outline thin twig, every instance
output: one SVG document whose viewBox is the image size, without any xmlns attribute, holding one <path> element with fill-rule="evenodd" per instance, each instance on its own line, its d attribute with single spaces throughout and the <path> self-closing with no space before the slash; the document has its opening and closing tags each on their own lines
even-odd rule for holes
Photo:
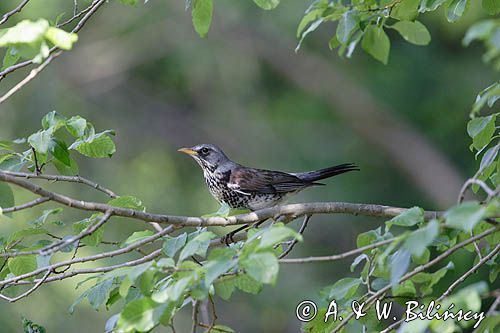
<svg viewBox="0 0 500 333">
<path fill-rule="evenodd" d="M 4 295 L 0 294 L 0 298 L 1 298 L 8 301 L 12 303 L 17 301 L 29 295 L 42 285 L 47 279 L 51 273 L 52 272 L 49 268 L 44 276 L 31 288 L 25 292 L 13 298 L 8 297 Z"/>
<path fill-rule="evenodd" d="M 69 24 L 75 20 L 76 19 L 83 15 L 93 8 L 95 1 L 94 2 L 84 9 L 76 14 L 75 13 L 72 17 L 65 21 L 57 25 L 57 28 L 60 28 Z"/>
<path fill-rule="evenodd" d="M 469 178 L 463 185 L 459 193 L 458 199 L 458 203 L 460 203 L 464 200 L 467 189 L 472 185 L 477 185 L 484 190 L 484 191 L 488 196 L 489 198 L 495 192 L 491 190 L 486 183 L 478 179 L 473 178 Z"/>
<path fill-rule="evenodd" d="M 22 80 L 1 97 L 0 98 L 0 104 L 2 103 L 10 97 L 33 79 L 57 57 L 64 51 L 56 47 L 52 47 L 49 51 L 49 56 L 41 65 L 34 69 Z M 90 7 L 86 12 L 84 16 L 72 30 L 71 33 L 76 33 L 83 28 L 86 23 L 91 17 L 107 0 L 94 0 Z M 0 73 L 0 80 L 6 77 L 6 75 L 16 70 L 33 64 L 33 60 L 29 60 L 10 66 Z"/>
<path fill-rule="evenodd" d="M 11 16 L 21 11 L 27 4 L 30 0 L 23 0 L 17 7 L 3 15 L 1 20 L 0 21 L 0 25 L 4 24 Z"/>
<path fill-rule="evenodd" d="M 278 258 L 281 259 L 283 258 L 291 252 L 294 247 L 298 242 L 298 240 L 296 237 L 289 246 Z M 302 235 L 306 228 L 309 221 L 311 217 L 311 215 L 305 215 L 303 222 L 300 228 L 298 233 L 301 235 Z"/>
<path fill-rule="evenodd" d="M 109 220 L 112 215 L 112 212 L 108 211 L 101 217 L 97 223 L 90 225 L 77 235 L 68 239 L 64 239 L 39 250 L 38 249 L 38 253 L 43 256 L 52 253 L 56 252 L 65 246 L 75 243 L 80 240 L 92 234 Z"/>
<path fill-rule="evenodd" d="M 210 324 L 209 331 L 215 326 L 216 321 L 218 318 L 216 312 L 215 302 L 214 301 L 212 295 L 209 294 L 208 297 L 211 305 L 212 311 L 212 320 Z"/>
<path fill-rule="evenodd" d="M 46 268 L 41 268 L 31 272 L 27 273 L 1 281 L 0 282 L 0 286 L 17 283 L 17 282 L 37 275 L 49 268 L 52 270 L 69 265 L 87 262 L 100 260 L 105 258 L 109 258 L 124 254 L 132 251 L 144 245 L 152 242 L 168 234 L 174 230 L 173 226 L 168 226 L 170 227 L 165 228 L 160 232 L 136 242 L 133 243 L 123 248 L 111 251 L 85 257 L 76 258 L 72 260 L 68 260 L 56 263 Z M 32 282 L 27 281 L 28 284 Z M 25 283 L 18 283 L 21 284 L 27 284 Z"/>
<path fill-rule="evenodd" d="M 59 51 L 52 54 L 39 66 L 31 71 L 27 76 L 8 91 L 2 96 L 0 98 L 0 104 L 4 102 L 10 97 L 17 92 L 33 79 L 51 63 L 53 59 L 54 59 L 60 55 L 63 52 Z"/>
<path fill-rule="evenodd" d="M 448 288 L 435 302 L 438 303 L 445 298 L 449 296 L 454 289 L 468 277 L 474 273 L 479 268 L 496 255 L 500 249 L 500 245 L 497 245 L 495 249 L 482 259 L 475 265 L 469 270 L 452 283 Z M 405 318 L 402 318 L 396 322 L 395 322 L 380 332 L 381 333 L 387 333 L 394 329 L 398 328 L 405 320 Z"/>
<path fill-rule="evenodd" d="M 493 227 L 473 237 L 463 241 L 450 248 L 433 259 L 425 264 L 416 267 L 415 269 L 401 277 L 398 282 L 399 284 L 409 279 L 415 275 L 431 267 L 442 260 L 446 258 L 458 250 L 477 240 L 481 239 L 499 230 L 499 227 Z M 375 301 L 381 297 L 393 287 L 389 284 L 370 296 L 367 300 L 365 304 L 365 310 L 367 310 Z M 354 317 L 354 312 L 350 312 L 344 319 L 332 332 L 333 333 L 339 332 L 344 326 L 348 324 L 350 320 Z"/>
<path fill-rule="evenodd" d="M 485 256 L 475 265 L 465 273 L 459 277 L 456 281 L 451 284 L 448 288 L 436 301 L 437 302 L 441 301 L 441 300 L 450 295 L 453 290 L 461 283 L 467 278 L 474 273 L 483 265 L 489 260 L 495 256 L 500 250 L 500 245 L 497 245 L 489 254 Z"/>
<path fill-rule="evenodd" d="M 154 259 L 162 254 L 162 249 L 159 249 L 152 252 L 148 255 L 140 258 L 115 265 L 99 267 L 95 268 L 87 268 L 77 269 L 67 272 L 63 274 L 47 278 L 44 283 L 54 282 L 73 277 L 78 275 L 87 274 L 103 273 L 115 270 L 120 268 L 136 266 Z M 17 283 L 12 283 L 12 285 L 20 285 L 31 284 L 35 282 L 24 280 Z M 39 283 L 39 280 L 34 281 Z M 2 283 L 5 281 L 0 281 Z"/>
<path fill-rule="evenodd" d="M 195 300 L 193 300 L 192 303 L 192 324 L 191 333 L 196 333 L 198 324 L 198 319 L 199 305 L 199 301 Z"/>
<path fill-rule="evenodd" d="M 490 316 L 494 314 L 495 313 L 497 308 L 500 304 L 500 296 L 497 296 L 497 297 L 490 307 L 486 315 L 486 316 Z"/>
<path fill-rule="evenodd" d="M 50 181 L 63 182 L 70 182 L 83 184 L 102 192 L 112 198 L 116 198 L 119 196 L 111 190 L 102 186 L 101 185 L 83 177 L 79 176 L 72 176 L 54 175 L 40 174 L 20 172 L 4 171 L 2 172 L 16 177 L 28 179 L 42 179 Z"/>
<path fill-rule="evenodd" d="M 33 207 L 49 201 L 50 199 L 46 197 L 41 197 L 26 203 L 16 206 L 6 208 L 2 209 L 3 214 L 4 213 L 10 213 Z"/>
<path fill-rule="evenodd" d="M 327 256 L 309 257 L 305 258 L 280 259 L 279 261 L 280 263 L 295 264 L 310 263 L 328 261 L 334 261 L 342 259 L 364 252 L 364 251 L 379 247 L 390 243 L 397 239 L 397 237 L 396 237 L 368 245 L 339 254 L 335 255 Z"/>
</svg>

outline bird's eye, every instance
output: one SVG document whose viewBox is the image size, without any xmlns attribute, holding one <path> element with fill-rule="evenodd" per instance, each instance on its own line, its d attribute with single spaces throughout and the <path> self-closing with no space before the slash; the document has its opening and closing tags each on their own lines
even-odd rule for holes
<svg viewBox="0 0 500 333">
<path fill-rule="evenodd" d="M 205 147 L 206 148 L 202 148 L 201 151 L 202 154 L 207 155 L 209 153 L 209 149 Z"/>
</svg>

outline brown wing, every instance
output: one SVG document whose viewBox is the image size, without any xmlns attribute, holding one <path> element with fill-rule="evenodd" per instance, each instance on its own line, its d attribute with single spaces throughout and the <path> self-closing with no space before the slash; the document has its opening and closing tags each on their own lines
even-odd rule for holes
<svg viewBox="0 0 500 333">
<path fill-rule="evenodd" d="M 230 177 L 228 187 L 244 194 L 257 193 L 267 194 L 292 192 L 304 188 L 313 184 L 310 182 L 306 182 L 295 176 L 284 172 L 264 170 L 251 168 L 240 167 L 232 171 Z"/>
</svg>

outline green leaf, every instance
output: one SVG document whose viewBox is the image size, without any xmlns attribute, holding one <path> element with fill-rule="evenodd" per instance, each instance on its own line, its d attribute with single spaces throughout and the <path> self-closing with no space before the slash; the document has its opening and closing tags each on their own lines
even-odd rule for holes
<svg viewBox="0 0 500 333">
<path fill-rule="evenodd" d="M 228 278 L 224 279 L 221 279 L 214 284 L 215 292 L 215 294 L 225 300 L 229 300 L 235 288 L 235 279 L 233 278 Z"/>
<path fill-rule="evenodd" d="M 47 154 L 51 140 L 52 136 L 52 131 L 48 130 L 44 130 L 36 132 L 28 137 L 28 143 L 34 148 L 37 153 L 43 154 Z"/>
<path fill-rule="evenodd" d="M 391 26 L 391 27 L 398 31 L 403 38 L 409 42 L 418 45 L 426 45 L 430 43 L 431 37 L 429 32 L 423 24 L 418 21 L 400 21 Z"/>
<path fill-rule="evenodd" d="M 3 60 L 2 67 L 1 69 L 4 70 L 9 67 L 15 64 L 16 64 L 20 57 L 20 55 L 16 48 L 12 46 L 13 47 L 9 47 L 5 53 Z"/>
<path fill-rule="evenodd" d="M 169 236 L 165 237 L 165 241 L 163 245 L 163 251 L 166 255 L 170 257 L 174 257 L 177 252 L 186 244 L 187 237 L 187 233 L 182 233 L 184 234 L 181 234 L 176 237 L 171 237 Z"/>
<path fill-rule="evenodd" d="M 46 230 L 38 227 L 34 228 L 29 228 L 17 231 L 12 233 L 9 237 L 6 244 L 10 245 L 15 242 L 25 237 L 30 236 L 38 235 L 42 234 L 46 234 L 47 232 Z"/>
<path fill-rule="evenodd" d="M 11 45 L 25 44 L 29 44 L 33 45 L 40 41 L 43 37 L 49 26 L 48 22 L 44 19 L 40 19 L 34 22 L 28 20 L 24 20 L 18 23 L 14 26 L 10 28 L 3 30 L 6 32 L 0 36 L 0 47 L 3 47 Z"/>
<path fill-rule="evenodd" d="M 488 14 L 493 15 L 500 13 L 500 3 L 497 1 L 499 0 L 482 0 L 482 6 L 483 8 Z"/>
<path fill-rule="evenodd" d="M 140 332 L 146 332 L 150 330 L 156 325 L 155 316 L 155 308 L 159 305 L 149 298 L 139 299 L 133 300 L 126 305 L 121 313 L 117 323 L 117 332 L 132 332 L 136 330 Z"/>
<path fill-rule="evenodd" d="M 246 274 L 242 274 L 244 275 L 239 275 L 234 281 L 234 285 L 239 289 L 247 293 L 255 294 L 259 293 L 262 289 L 262 284 Z"/>
<path fill-rule="evenodd" d="M 390 279 L 390 283 L 393 288 L 398 284 L 400 278 L 405 274 L 409 267 L 410 261 L 410 252 L 405 248 L 401 248 L 391 256 L 390 263 L 390 268 L 391 274 Z"/>
<path fill-rule="evenodd" d="M 496 115 L 495 114 L 485 117 L 478 117 L 473 119 L 468 123 L 467 127 L 467 131 L 469 135 L 473 140 L 473 145 L 477 150 L 481 150 L 484 147 L 489 144 L 493 135 L 495 131 L 495 127 Z"/>
<path fill-rule="evenodd" d="M 240 263 L 241 266 L 249 276 L 256 280 L 256 281 L 269 284 L 275 282 L 279 270 L 279 266 L 277 258 L 272 254 L 268 252 L 262 253 L 255 253 L 251 254 L 245 259 Z"/>
<path fill-rule="evenodd" d="M 70 162 L 69 166 L 64 164 L 58 160 L 53 160 L 53 164 L 59 173 L 63 175 L 71 176 L 75 176 L 79 174 L 79 169 L 77 164 L 70 156 L 69 158 L 69 162 Z"/>
<path fill-rule="evenodd" d="M 390 16 L 396 19 L 412 21 L 417 17 L 418 13 L 418 8 L 421 0 L 404 0 L 395 5 L 390 13 Z"/>
<path fill-rule="evenodd" d="M 429 11 L 433 11 L 435 10 L 447 1 L 448 0 L 422 0 L 420 5 L 419 12 L 423 13 Z"/>
<path fill-rule="evenodd" d="M 177 281 L 171 285 L 167 288 L 168 292 L 167 291 L 168 299 L 169 299 L 173 301 L 178 301 L 187 289 L 193 280 L 191 276 L 188 276 Z"/>
<path fill-rule="evenodd" d="M 481 221 L 486 215 L 486 208 L 482 206 L 477 202 L 465 202 L 448 210 L 445 214 L 446 226 L 458 229 L 469 232 L 473 229 L 475 225 Z"/>
<path fill-rule="evenodd" d="M 406 227 L 410 227 L 415 225 L 424 221 L 424 210 L 419 207 L 412 207 L 399 215 L 386 222 L 386 232 L 393 226 L 391 225 L 396 225 Z"/>
<path fill-rule="evenodd" d="M 135 232 L 125 240 L 125 241 L 122 245 L 122 247 L 124 247 L 131 244 L 139 241 L 149 237 L 153 235 L 154 233 L 153 231 L 149 230 L 144 230 L 146 231 L 141 231 Z"/>
<path fill-rule="evenodd" d="M 86 297 L 92 307 L 96 310 L 105 302 L 106 302 L 110 294 L 111 290 L 114 286 L 113 279 L 108 279 L 98 283 L 94 286 L 86 291 Z"/>
<path fill-rule="evenodd" d="M 347 43 L 350 37 L 354 31 L 358 26 L 358 18 L 356 12 L 351 10 L 344 13 L 340 19 L 337 27 L 336 34 L 337 40 L 342 44 Z"/>
<path fill-rule="evenodd" d="M 259 249 L 264 249 L 271 248 L 278 244 L 286 239 L 292 238 L 302 241 L 302 236 L 292 229 L 285 226 L 272 226 L 266 230 L 261 236 L 259 245 L 256 247 Z"/>
<path fill-rule="evenodd" d="M 432 243 L 439 233 L 439 223 L 435 220 L 431 220 L 427 225 L 411 233 L 405 241 L 404 245 L 407 250 L 409 250 L 411 254 L 417 257 L 421 257 L 424 253 L 425 249 Z"/>
<path fill-rule="evenodd" d="M 103 134 L 101 135 L 97 134 L 91 141 L 85 141 L 80 143 L 76 145 L 75 149 L 83 155 L 93 158 L 100 158 L 111 157 L 115 153 L 116 149 L 115 145 L 112 139 L 108 136 Z"/>
<path fill-rule="evenodd" d="M 14 206 L 15 204 L 14 196 L 13 192 L 11 188 L 8 184 L 4 182 L 0 182 L 0 209 L 2 208 L 6 208 Z"/>
<path fill-rule="evenodd" d="M 450 261 L 447 266 L 442 268 L 437 271 L 432 273 L 422 272 L 417 274 L 410 279 L 415 283 L 421 284 L 420 289 L 424 296 L 432 293 L 432 287 L 442 279 L 446 274 L 450 270 L 454 269 L 454 264 Z"/>
<path fill-rule="evenodd" d="M 469 0 L 452 0 L 449 4 L 447 10 L 447 18 L 449 22 L 454 22 L 458 20 L 464 13 L 467 7 L 468 1 Z"/>
<path fill-rule="evenodd" d="M 87 127 L 87 121 L 83 118 L 79 116 L 75 116 L 66 121 L 66 128 L 69 133 L 73 136 L 78 138 L 83 136 L 85 132 L 85 128 Z"/>
<path fill-rule="evenodd" d="M 62 212 L 64 210 L 61 208 L 56 208 L 58 209 L 54 209 L 44 210 L 41 216 L 40 216 L 36 219 L 29 222 L 29 224 L 33 225 L 36 227 L 40 227 L 44 224 L 45 224 L 50 215 L 56 215 Z"/>
<path fill-rule="evenodd" d="M 296 34 L 297 38 L 300 38 L 303 33 L 305 28 L 310 24 L 313 22 L 318 20 L 321 16 L 324 11 L 323 7 L 318 9 L 315 9 L 310 11 L 305 14 L 298 25 Z"/>
<path fill-rule="evenodd" d="M 16 155 L 17 156 L 10 156 L 4 160 L 3 159 L 0 163 L 0 169 L 3 170 L 19 172 L 22 168 L 28 161 L 25 157 L 21 157 Z"/>
<path fill-rule="evenodd" d="M 120 2 L 121 3 L 126 5 L 135 6 L 137 5 L 138 1 L 139 0 L 119 0 Z"/>
<path fill-rule="evenodd" d="M 192 239 L 192 240 L 188 241 L 184 248 L 181 251 L 179 257 L 179 262 L 180 262 L 189 257 L 195 254 L 202 256 L 204 256 L 207 250 L 210 243 L 210 240 L 216 237 L 215 233 L 209 232 L 203 232 Z"/>
<path fill-rule="evenodd" d="M 55 111 L 53 111 L 45 115 L 42 119 L 42 126 L 44 130 L 52 129 L 51 130 L 52 134 L 53 133 L 63 126 L 65 125 L 66 119 Z"/>
<path fill-rule="evenodd" d="M 37 324 L 28 319 L 23 316 L 22 318 L 23 332 L 26 333 L 46 333 L 46 329 L 44 327 Z"/>
<path fill-rule="evenodd" d="M 120 197 L 109 200 L 107 204 L 111 206 L 116 207 L 131 209 L 142 211 L 145 211 L 145 206 L 143 206 L 142 201 L 137 198 L 133 196 L 120 196 Z"/>
<path fill-rule="evenodd" d="M 254 3 L 258 5 L 261 8 L 265 10 L 270 10 L 275 8 L 279 5 L 280 1 L 281 0 L 254 0 Z"/>
<path fill-rule="evenodd" d="M 236 251 L 231 248 L 218 248 L 211 251 L 207 261 L 204 265 L 205 273 L 205 286 L 208 287 L 221 275 L 225 273 L 237 265 Z"/>
<path fill-rule="evenodd" d="M 20 256 L 12 258 L 9 258 L 7 264 L 9 268 L 10 272 L 16 276 L 19 276 L 33 271 L 37 269 L 37 261 L 35 255 L 30 255 L 28 256 Z"/>
<path fill-rule="evenodd" d="M 196 32 L 203 38 L 207 36 L 211 23 L 213 12 L 213 0 L 193 0 L 192 15 L 192 21 Z"/>
<path fill-rule="evenodd" d="M 395 287 L 393 292 L 393 296 L 398 297 L 404 296 L 409 297 L 415 297 L 416 295 L 416 289 L 412 281 L 407 280 L 400 284 Z"/>
<path fill-rule="evenodd" d="M 88 246 L 92 246 L 93 247 L 99 245 L 102 239 L 104 232 L 103 226 L 102 226 L 96 230 L 91 234 L 81 239 L 80 242 Z M 76 234 L 80 233 L 92 224 L 96 223 L 101 214 L 95 214 L 91 217 L 80 221 L 73 224 L 73 229 Z"/>
<path fill-rule="evenodd" d="M 380 228 L 379 228 L 375 230 L 370 230 L 366 232 L 358 234 L 357 239 L 357 247 L 360 248 L 371 244 L 380 239 L 381 241 L 382 237 L 380 233 Z"/>
<path fill-rule="evenodd" d="M 472 41 L 477 40 L 483 40 L 487 38 L 496 26 L 497 24 L 495 20 L 485 20 L 477 23 L 471 26 L 467 31 L 462 41 L 463 46 L 468 46 Z"/>
<path fill-rule="evenodd" d="M 385 64 L 387 64 L 389 55 L 390 47 L 390 42 L 388 37 L 383 28 L 373 25 L 369 25 L 366 29 L 365 33 L 362 40 L 362 48 L 376 59 L 380 61 Z"/>
<path fill-rule="evenodd" d="M 49 149 L 53 156 L 60 162 L 68 167 L 71 167 L 71 161 L 67 145 L 62 141 L 54 138 L 50 141 L 49 145 Z"/>
<path fill-rule="evenodd" d="M 76 33 L 69 33 L 61 29 L 53 27 L 49 27 L 45 33 L 45 37 L 56 46 L 64 50 L 70 50 L 75 42 L 79 39 Z"/>
<path fill-rule="evenodd" d="M 328 300 L 333 300 L 340 301 L 349 298 L 355 294 L 362 281 L 358 278 L 343 278 L 334 283 L 331 287 L 326 287 L 323 292 L 323 293 L 328 295 Z"/>
</svg>

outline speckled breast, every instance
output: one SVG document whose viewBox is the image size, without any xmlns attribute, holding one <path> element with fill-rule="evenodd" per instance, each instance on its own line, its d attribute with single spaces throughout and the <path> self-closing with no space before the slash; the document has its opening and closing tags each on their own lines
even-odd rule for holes
<svg viewBox="0 0 500 333">
<path fill-rule="evenodd" d="M 227 187 L 227 183 L 229 178 L 229 174 L 213 172 L 213 173 L 206 172 L 204 175 L 205 180 L 211 194 L 221 203 L 225 203 L 232 208 L 243 208 L 253 210 L 255 210 L 273 206 L 281 202 L 285 197 L 285 195 L 280 193 L 268 194 L 262 194 L 254 193 L 247 195 L 233 191 L 233 190 Z"/>
</svg>

